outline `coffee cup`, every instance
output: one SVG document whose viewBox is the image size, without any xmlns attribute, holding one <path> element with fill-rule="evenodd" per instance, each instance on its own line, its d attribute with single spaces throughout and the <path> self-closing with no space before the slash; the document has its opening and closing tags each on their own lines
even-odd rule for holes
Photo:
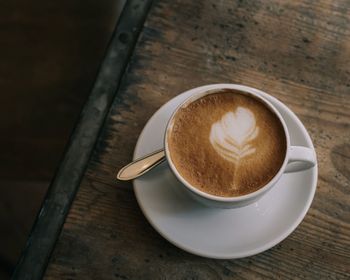
<svg viewBox="0 0 350 280">
<path fill-rule="evenodd" d="M 317 163 L 315 150 L 308 147 L 291 145 L 289 132 L 285 121 L 276 108 L 263 96 L 267 94 L 251 87 L 234 84 L 222 84 L 209 87 L 202 87 L 197 90 L 176 108 L 168 122 L 164 138 L 165 155 L 171 170 L 179 181 L 181 186 L 195 199 L 201 203 L 211 207 L 228 208 L 242 207 L 254 203 L 274 187 L 284 173 L 297 172 L 311 168 Z"/>
</svg>

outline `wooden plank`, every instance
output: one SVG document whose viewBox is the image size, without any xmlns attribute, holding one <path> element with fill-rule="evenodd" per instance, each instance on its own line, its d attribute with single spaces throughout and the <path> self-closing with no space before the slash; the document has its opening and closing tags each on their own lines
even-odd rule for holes
<svg viewBox="0 0 350 280">
<path fill-rule="evenodd" d="M 130 0 L 126 4 L 113 35 L 105 57 L 90 95 L 81 113 L 80 118 L 72 134 L 62 161 L 51 184 L 26 246 L 25 250 L 14 272 L 13 279 L 40 279 L 45 269 L 53 248 L 83 175 L 103 122 L 108 112 L 114 96 L 119 86 L 120 80 L 124 72 L 148 11 L 151 1 Z"/>
<path fill-rule="evenodd" d="M 45 275 L 47 279 L 232 279 L 314 279 L 350 279 L 350 192 L 350 102 L 349 98 L 350 78 L 349 2 L 340 0 L 258 1 L 177 1 L 165 0 L 156 2 L 150 12 L 125 76 L 106 121 L 74 202 L 67 218 Z M 320 177 L 315 199 L 309 212 L 300 226 L 285 240 L 277 246 L 261 254 L 248 258 L 236 260 L 217 260 L 201 258 L 187 253 L 172 245 L 155 232 L 142 215 L 134 196 L 131 182 L 115 182 L 115 171 L 130 161 L 138 136 L 146 122 L 161 105 L 183 91 L 200 85 L 219 82 L 241 83 L 267 91 L 284 102 L 295 111 L 309 131 L 317 149 Z"/>
</svg>

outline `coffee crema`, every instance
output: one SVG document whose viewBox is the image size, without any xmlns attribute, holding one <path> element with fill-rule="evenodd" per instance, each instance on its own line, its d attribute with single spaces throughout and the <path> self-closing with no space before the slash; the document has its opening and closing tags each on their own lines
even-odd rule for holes
<svg viewBox="0 0 350 280">
<path fill-rule="evenodd" d="M 286 153 L 286 136 L 282 125 L 278 117 L 261 101 L 253 96 L 233 89 L 223 89 L 200 98 L 180 108 L 173 118 L 167 137 L 169 151 L 171 159 L 180 175 L 190 184 L 202 191 L 216 196 L 229 197 L 244 195 L 256 191 L 265 185 L 277 174 L 283 163 Z"/>
</svg>

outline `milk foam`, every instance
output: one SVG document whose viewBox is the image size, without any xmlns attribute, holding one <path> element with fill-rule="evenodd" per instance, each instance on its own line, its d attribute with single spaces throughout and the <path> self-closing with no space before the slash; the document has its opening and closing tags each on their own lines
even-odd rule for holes
<svg viewBox="0 0 350 280">
<path fill-rule="evenodd" d="M 238 107 L 235 112 L 228 112 L 217 122 L 212 125 L 209 140 L 216 152 L 225 159 L 236 164 L 240 160 L 245 157 L 256 152 L 256 148 L 252 146 L 249 142 L 256 138 L 259 132 L 259 129 L 256 125 L 256 120 L 254 114 L 249 109 L 242 107 Z"/>
</svg>

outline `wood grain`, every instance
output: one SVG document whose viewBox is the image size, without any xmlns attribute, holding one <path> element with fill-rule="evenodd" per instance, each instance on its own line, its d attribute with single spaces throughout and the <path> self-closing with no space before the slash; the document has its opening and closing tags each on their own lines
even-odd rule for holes
<svg viewBox="0 0 350 280">
<path fill-rule="evenodd" d="M 101 134 L 48 266 L 45 278 L 50 279 L 279 279 L 350 279 L 350 106 L 349 94 L 350 86 L 349 1 L 317 1 L 210 1 L 175 1 L 165 0 L 154 3 Z M 152 229 L 143 216 L 134 197 L 131 183 L 115 182 L 115 171 L 130 161 L 138 135 L 149 118 L 162 104 L 187 89 L 206 84 L 219 82 L 241 83 L 267 91 L 287 104 L 301 119 L 310 133 L 317 150 L 319 165 L 319 181 L 316 195 L 311 208 L 301 225 L 285 240 L 270 250 L 252 257 L 238 260 L 217 260 L 201 258 L 187 253 L 171 245 Z"/>
</svg>

